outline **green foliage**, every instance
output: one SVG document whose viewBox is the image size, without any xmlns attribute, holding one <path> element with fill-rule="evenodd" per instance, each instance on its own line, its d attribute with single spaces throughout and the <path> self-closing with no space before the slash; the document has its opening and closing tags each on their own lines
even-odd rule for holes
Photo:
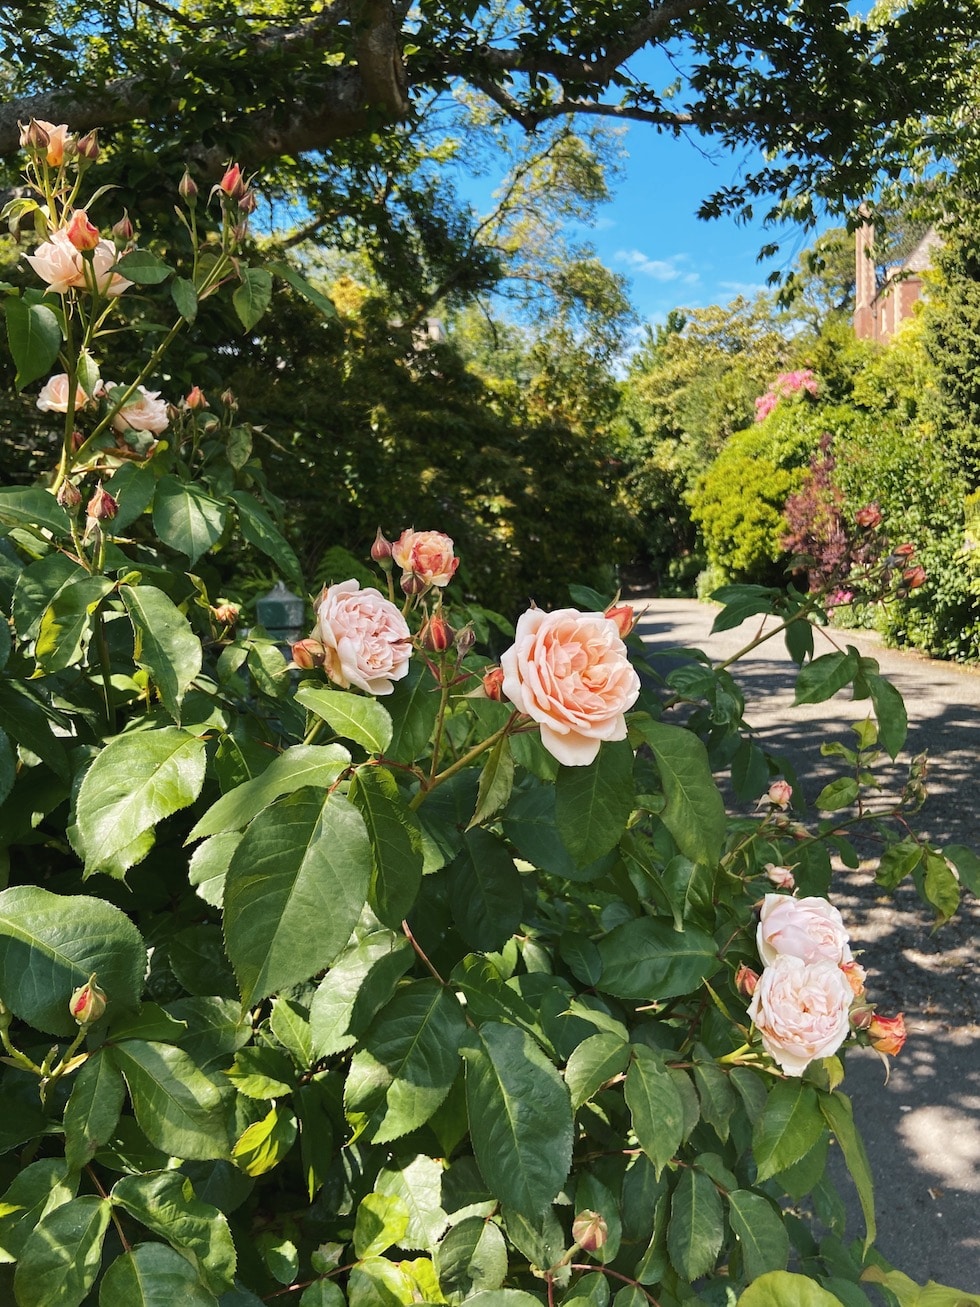
<svg viewBox="0 0 980 1307">
<path fill-rule="evenodd" d="M 713 771 L 754 750 L 740 789 L 775 765 L 741 719 L 743 699 L 732 672 L 698 659 L 670 672 L 670 691 L 691 710 L 682 725 L 636 678 L 602 595 L 574 587 L 587 612 L 526 615 L 551 626 L 532 660 L 525 621 L 505 658 L 504 698 L 462 619 L 503 631 L 507 621 L 411 573 L 395 606 L 397 574 L 379 569 L 348 626 L 327 626 L 328 603 L 293 663 L 259 630 L 236 631 L 236 615 L 213 589 L 213 559 L 242 537 L 280 562 L 291 557 L 236 419 L 188 417 L 162 442 L 121 455 L 109 432 L 116 397 L 75 425 L 71 414 L 46 484 L 2 490 L 0 828 L 10 884 L 0 893 L 0 1166 L 0 1289 L 19 1307 L 115 1307 L 237 1307 L 291 1295 L 311 1307 L 586 1304 L 687 1303 L 696 1290 L 751 1304 L 839 1301 L 819 1286 L 832 1271 L 852 1294 L 870 1249 L 840 1268 L 835 1237 L 821 1244 L 782 1206 L 820 1186 L 832 1134 L 856 1182 L 871 1246 L 875 1231 L 870 1176 L 834 1055 L 784 1073 L 787 1051 L 745 1003 L 744 966 L 758 964 L 756 904 L 770 886 L 765 864 L 840 843 L 816 815 L 769 800 L 729 819 Z M 940 919 L 950 914 L 978 872 L 969 849 L 934 850 L 909 831 L 914 792 L 880 798 L 873 766 L 902 745 L 900 699 L 856 650 L 814 661 L 805 635 L 786 635 L 799 663 L 797 701 L 812 704 L 852 686 L 874 710 L 825 803 L 887 844 L 879 878 L 891 886 L 910 871 Z M 818 600 L 761 586 L 728 587 L 717 628 L 766 612 L 805 632 Z M 63 343 L 73 381 L 83 346 L 98 361 L 105 319 L 96 291 L 50 294 L 81 331 Z M 355 666 L 376 672 L 389 656 L 392 691 L 376 697 L 352 688 Z M 435 613 L 466 636 L 432 649 Z M 115 517 L 97 483 L 119 492 Z M 565 731 L 562 765 L 547 749 Z M 849 1042 L 874 1041 L 856 1020 Z M 147 285 L 157 264 L 133 261 Z M 832 960 L 828 975 L 852 998 Z M 784 1269 L 800 1253 L 806 1274 Z"/>
</svg>

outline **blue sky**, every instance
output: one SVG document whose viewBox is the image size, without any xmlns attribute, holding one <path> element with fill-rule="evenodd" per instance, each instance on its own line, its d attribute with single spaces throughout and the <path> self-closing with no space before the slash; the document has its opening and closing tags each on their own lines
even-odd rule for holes
<svg viewBox="0 0 980 1307">
<path fill-rule="evenodd" d="M 758 222 L 740 226 L 731 216 L 704 222 L 695 216 L 699 202 L 717 188 L 736 182 L 742 172 L 758 165 L 758 158 L 748 153 L 737 157 L 718 150 L 709 158 L 691 140 L 667 138 L 641 125 L 631 125 L 626 135 L 622 178 L 616 183 L 612 202 L 602 209 L 596 227 L 582 232 L 608 267 L 629 277 L 634 303 L 644 320 L 662 321 L 671 308 L 726 303 L 740 294 L 751 296 L 764 288 L 769 271 L 790 269 L 797 255 L 813 238 L 813 233 L 803 236 L 790 226 L 767 230 Z M 760 264 L 756 259 L 761 246 L 773 240 L 781 242 L 781 254 Z"/>
</svg>

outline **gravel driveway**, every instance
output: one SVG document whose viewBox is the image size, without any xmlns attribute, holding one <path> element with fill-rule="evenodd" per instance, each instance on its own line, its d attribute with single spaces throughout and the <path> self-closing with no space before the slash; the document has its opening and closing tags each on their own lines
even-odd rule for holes
<svg viewBox="0 0 980 1307">
<path fill-rule="evenodd" d="M 897 898 L 879 897 L 870 862 L 856 872 L 838 871 L 832 891 L 869 973 L 868 989 L 884 1014 L 904 1011 L 910 1037 L 886 1084 L 881 1062 L 872 1050 L 855 1050 L 848 1058 L 846 1090 L 851 1095 L 876 1180 L 880 1252 L 921 1284 L 930 1278 L 975 1293 L 980 1292 L 980 976 L 976 951 L 980 905 L 968 896 L 957 917 L 937 932 L 914 892 L 900 890 Z M 917 830 L 938 844 L 961 843 L 980 850 L 980 772 L 976 765 L 980 743 L 980 671 L 885 649 L 869 634 L 832 632 L 834 639 L 874 658 L 905 699 L 910 721 L 908 743 L 896 766 L 880 773 L 900 785 L 912 755 L 929 752 L 928 799 L 916 822 Z M 852 703 L 847 690 L 826 704 L 792 707 L 795 669 L 779 636 L 759 647 L 731 669 L 746 698 L 746 720 L 759 730 L 769 751 L 787 754 L 798 771 L 809 803 L 833 772 L 819 752 L 821 743 L 835 738 L 850 744 L 848 724 L 867 715 L 867 703 Z M 716 663 L 734 654 L 760 631 L 760 618 L 750 619 L 737 630 L 709 635 L 716 608 L 692 600 L 638 600 L 636 606 L 645 610 L 637 630 L 661 661 L 667 651 L 681 647 L 701 648 Z M 848 1236 L 864 1233 L 850 1184 L 841 1166 L 839 1183 L 849 1207 Z"/>
</svg>

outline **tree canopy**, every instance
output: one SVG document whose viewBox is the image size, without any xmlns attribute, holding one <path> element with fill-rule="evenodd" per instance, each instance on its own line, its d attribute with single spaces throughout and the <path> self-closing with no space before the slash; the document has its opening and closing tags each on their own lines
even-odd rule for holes
<svg viewBox="0 0 980 1307">
<path fill-rule="evenodd" d="M 107 0 L 98 5 L 36 1 L 9 7 L 0 19 L 3 102 L 0 106 L 0 157 L 16 154 L 20 123 L 35 118 L 91 129 L 143 148 L 148 163 L 191 160 L 212 172 L 233 154 L 251 165 L 296 176 L 333 167 L 339 154 L 362 161 L 385 148 L 386 126 L 413 127 L 442 92 L 476 92 L 530 133 L 571 114 L 648 123 L 657 131 L 762 149 L 766 162 L 757 172 L 705 199 L 702 214 L 751 210 L 758 196 L 776 197 L 771 212 L 812 218 L 816 196 L 838 201 L 860 198 L 882 177 L 895 177 L 922 144 L 928 119 L 933 152 L 963 135 L 963 120 L 948 111 L 948 88 L 968 86 L 980 20 L 973 0 L 929 0 L 878 7 L 864 18 L 829 0 L 765 0 L 746 6 L 715 0 L 626 0 L 612 7 L 602 0 L 573 3 L 446 0 L 259 0 L 248 6 L 223 0 Z"/>
</svg>

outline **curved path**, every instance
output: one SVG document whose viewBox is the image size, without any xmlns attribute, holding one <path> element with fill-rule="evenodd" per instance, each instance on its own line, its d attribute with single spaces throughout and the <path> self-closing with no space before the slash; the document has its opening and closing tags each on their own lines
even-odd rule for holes
<svg viewBox="0 0 980 1307">
<path fill-rule="evenodd" d="M 876 1179 L 880 1252 L 921 1284 L 930 1278 L 977 1294 L 980 1290 L 980 972 L 977 941 L 980 934 L 980 905 L 968 895 L 956 919 L 937 932 L 914 892 L 900 890 L 896 900 L 878 895 L 871 861 L 855 872 L 837 871 L 832 892 L 867 968 L 869 993 L 886 1015 L 904 1009 L 909 1038 L 887 1081 L 878 1055 L 862 1048 L 849 1055 L 845 1088 L 852 1098 Z M 908 742 L 895 767 L 881 770 L 882 780 L 901 786 L 911 756 L 929 751 L 928 800 L 915 822 L 917 830 L 939 844 L 958 843 L 980 849 L 980 671 L 886 649 L 869 633 L 830 632 L 838 645 L 853 644 L 880 662 L 881 670 L 904 695 L 910 722 Z M 769 751 L 786 754 L 797 767 L 808 803 L 834 772 L 820 752 L 821 743 L 835 738 L 850 744 L 848 724 L 867 716 L 867 703 L 851 701 L 849 689 L 825 704 L 793 708 L 795 669 L 779 636 L 755 649 L 731 669 L 746 698 L 746 721 L 758 729 Z M 735 631 L 709 635 L 716 608 L 693 600 L 633 600 L 643 615 L 637 628 L 661 669 L 668 668 L 679 647 L 700 648 L 716 663 L 733 655 L 760 631 L 761 618 L 751 618 Z M 842 1167 L 835 1171 L 848 1207 L 848 1238 L 864 1234 L 855 1198 Z"/>
</svg>

